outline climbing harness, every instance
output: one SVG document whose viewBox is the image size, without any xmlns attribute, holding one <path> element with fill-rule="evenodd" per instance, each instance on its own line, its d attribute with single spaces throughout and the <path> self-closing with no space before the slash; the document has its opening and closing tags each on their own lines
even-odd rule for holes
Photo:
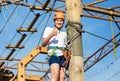
<svg viewBox="0 0 120 81">
<path fill-rule="evenodd" d="M 57 54 L 56 55 L 56 50 L 61 50 L 66 48 L 62 47 L 54 46 L 50 46 L 49 45 L 48 50 L 52 50 L 50 51 L 52 52 L 48 53 L 48 57 L 47 55 L 46 60 L 49 60 L 51 56 L 55 56 L 58 57 Z M 60 58 L 58 58 L 58 59 L 59 59 Z"/>
<path fill-rule="evenodd" d="M 48 60 L 52 57 L 50 56 L 54 56 L 58 57 L 59 61 L 60 59 L 55 52 L 57 50 L 61 50 L 63 54 L 64 58 L 62 60 L 66 59 L 64 63 L 63 62 L 62 66 L 67 67 L 68 64 L 70 59 L 70 54 L 71 54 L 70 50 L 67 49 L 63 47 L 51 46 L 49 46 L 48 49 L 52 51 L 49 53 L 48 52 L 48 57 L 45 59 Z"/>
<path fill-rule="evenodd" d="M 50 46 L 48 47 L 49 51 L 51 49 L 53 50 L 47 55 L 51 57 L 52 55 L 57 56 L 55 52 L 56 50 L 60 49 L 60 50 L 64 48 L 62 47 L 54 46 Z"/>
</svg>

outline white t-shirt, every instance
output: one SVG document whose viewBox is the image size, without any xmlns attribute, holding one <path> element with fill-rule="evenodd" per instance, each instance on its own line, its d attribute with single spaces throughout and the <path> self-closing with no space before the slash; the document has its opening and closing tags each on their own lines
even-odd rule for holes
<svg viewBox="0 0 120 81">
<path fill-rule="evenodd" d="M 67 36 L 66 32 L 62 31 L 58 31 L 58 32 L 57 36 L 53 36 L 48 43 L 48 46 L 55 46 L 62 47 L 66 47 L 67 37 Z M 54 28 L 48 27 L 47 26 L 44 32 L 43 37 L 44 38 L 45 38 L 52 32 Z M 61 50 L 57 50 L 54 52 L 58 55 L 56 56 L 60 56 L 63 55 Z M 49 53 L 53 50 L 48 50 L 48 54 Z"/>
</svg>

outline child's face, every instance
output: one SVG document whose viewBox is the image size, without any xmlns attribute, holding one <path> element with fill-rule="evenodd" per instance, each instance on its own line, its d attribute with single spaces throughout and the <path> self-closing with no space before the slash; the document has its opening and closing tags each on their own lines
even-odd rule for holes
<svg viewBox="0 0 120 81">
<path fill-rule="evenodd" d="M 59 18 L 60 19 L 55 19 L 54 24 L 55 22 L 55 27 L 59 29 L 61 29 L 64 23 L 64 20 Z"/>
</svg>

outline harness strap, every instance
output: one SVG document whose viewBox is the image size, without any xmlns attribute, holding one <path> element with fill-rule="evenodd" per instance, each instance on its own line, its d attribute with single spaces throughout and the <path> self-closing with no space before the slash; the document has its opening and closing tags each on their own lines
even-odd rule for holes
<svg viewBox="0 0 120 81">
<path fill-rule="evenodd" d="M 69 63 L 71 56 L 71 51 L 69 50 L 65 50 L 67 51 L 62 50 L 63 54 L 66 59 L 64 63 L 63 62 L 62 66 L 67 67 Z"/>
<path fill-rule="evenodd" d="M 55 51 L 57 50 L 55 49 L 54 49 L 47 55 L 51 57 L 52 55 L 56 55 Z"/>
<path fill-rule="evenodd" d="M 52 51 L 47 55 L 51 57 L 53 55 L 57 56 L 55 52 L 56 50 L 61 49 L 62 51 L 63 47 L 51 46 L 49 46 L 48 49 L 52 49 Z"/>
<path fill-rule="evenodd" d="M 62 51 L 63 55 L 66 60 L 65 61 L 62 65 L 62 66 L 67 67 L 71 57 L 70 54 L 71 56 L 71 51 L 68 49 L 66 49 L 62 47 L 53 46 L 49 46 L 48 50 L 49 49 L 53 49 L 52 50 L 49 54 L 48 53 L 49 59 L 52 55 L 57 56 L 55 52 L 56 50 L 60 49 Z"/>
</svg>

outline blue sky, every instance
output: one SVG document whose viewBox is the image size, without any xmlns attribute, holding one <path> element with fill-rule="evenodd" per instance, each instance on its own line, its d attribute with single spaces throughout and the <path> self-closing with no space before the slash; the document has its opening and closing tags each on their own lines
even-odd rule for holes
<svg viewBox="0 0 120 81">
<path fill-rule="evenodd" d="M 15 45 L 21 37 L 21 34 L 25 34 L 27 35 L 21 45 L 24 45 L 25 48 L 23 49 L 17 49 L 11 57 L 13 58 L 17 58 L 21 59 L 25 57 L 29 52 L 33 50 L 36 46 L 41 45 L 41 40 L 40 40 L 45 27 L 47 26 L 54 27 L 53 22 L 53 16 L 54 12 L 48 12 L 46 15 L 46 12 L 38 10 L 35 10 L 33 14 L 33 12 L 30 12 L 29 8 L 20 6 L 20 5 L 16 7 L 15 5 L 10 5 L 2 7 L 2 11 L 0 13 L 0 32 L 1 30 L 0 37 L 0 56 L 2 57 L 6 57 L 9 53 L 11 49 L 6 49 L 5 46 L 9 44 L 11 45 Z M 85 73 L 85 81 L 119 81 L 120 79 L 120 69 L 119 71 L 120 65 L 120 45 L 116 50 L 117 54 L 117 58 L 114 57 L 114 53 L 112 51 L 111 53 L 96 64 L 86 72 Z M 96 19 L 84 17 L 82 17 L 81 20 L 82 26 L 83 24 L 83 30 L 85 30 L 92 33 L 103 37 L 107 39 L 111 39 L 112 37 L 112 33 L 110 25 L 110 21 L 108 21 Z M 103 39 L 90 35 L 86 33 L 83 33 L 82 39 L 83 41 L 83 53 L 85 57 L 87 57 L 94 53 L 94 52 L 106 43 L 107 41 Z M 36 32 L 32 34 L 29 32 L 25 32 L 18 33 L 17 34 L 16 29 L 20 27 L 24 27 L 27 28 L 33 19 L 34 17 L 34 13 L 40 13 L 41 15 L 33 27 L 33 28 L 37 28 L 37 32 Z M 110 8 L 114 6 L 120 6 L 120 0 L 106 0 L 108 1 L 95 5 L 98 6 L 104 7 L 106 8 Z M 45 59 L 46 55 L 39 55 L 33 60 L 45 62 Z M 117 27 L 113 21 L 112 24 L 113 28 L 114 26 L 114 35 L 115 35 L 120 32 L 120 31 Z M 13 64 L 17 63 L 17 61 L 5 61 L 6 63 L 5 65 L 11 66 Z M 87 4 L 96 0 L 83 0 L 83 4 Z M 33 72 L 29 72 L 32 74 L 43 75 L 44 73 Z M 42 69 L 42 65 L 40 64 L 36 64 L 34 65 Z M 62 5 L 64 5 L 64 3 L 56 3 L 55 6 Z M 36 68 L 28 64 L 27 68 Z M 34 4 L 33 0 L 29 0 L 29 3 Z M 48 68 L 48 65 L 45 65 L 44 69 Z M 39 3 L 35 3 L 35 6 L 36 5 L 40 5 Z M 17 73 L 16 69 L 12 72 Z M 41 0 L 42 3 L 45 0 Z M 9 18 L 9 20 L 7 24 L 6 23 Z M 120 35 L 119 37 L 116 39 L 120 39 Z M 13 10 L 15 12 L 12 14 Z M 29 16 L 26 18 L 27 14 Z M 0 62 L 3 62 L 2 59 Z M 66 28 L 62 29 L 65 30 L 65 29 Z M 120 9 L 116 9 L 119 10 L 120 10 Z M 120 26 L 120 23 L 118 23 L 119 24 Z M 50 19 L 49 17 L 50 15 Z M 23 22 L 24 20 L 24 24 Z"/>
</svg>

